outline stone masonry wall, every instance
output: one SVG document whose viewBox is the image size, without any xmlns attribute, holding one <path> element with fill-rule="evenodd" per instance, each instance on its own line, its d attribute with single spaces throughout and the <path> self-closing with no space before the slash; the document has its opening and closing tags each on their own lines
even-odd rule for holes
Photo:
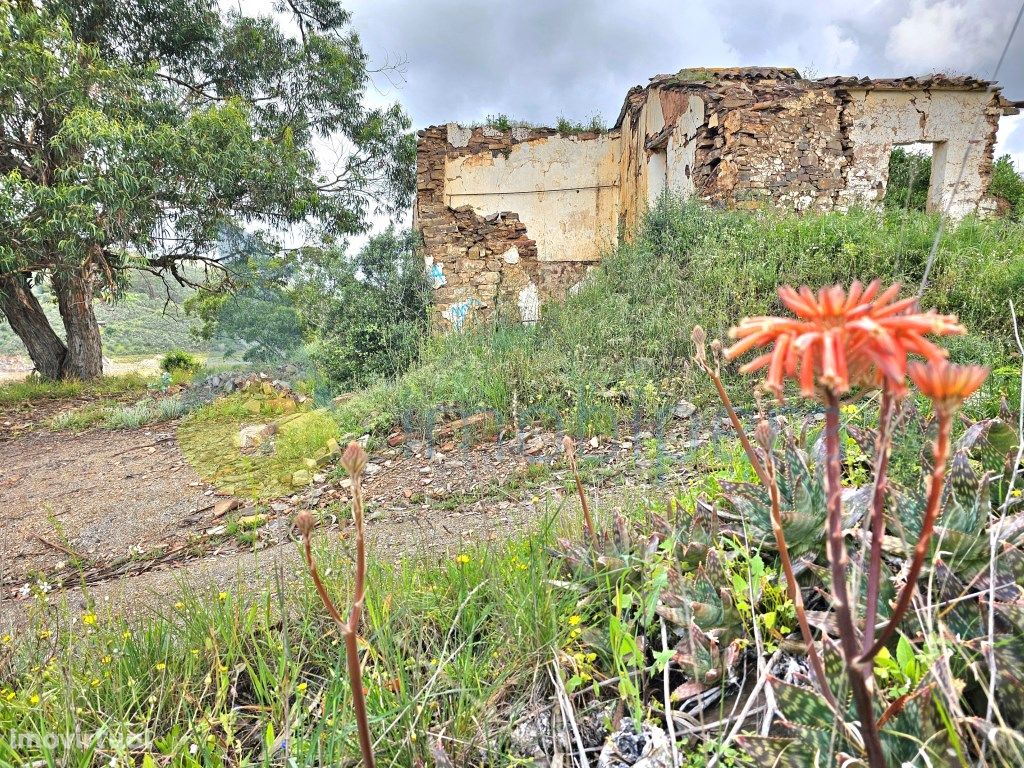
<svg viewBox="0 0 1024 768">
<path fill-rule="evenodd" d="M 987 195 L 999 116 L 1017 113 L 1024 102 L 1007 102 L 995 84 L 965 76 L 874 80 L 846 76 L 807 81 L 791 68 L 700 69 L 659 76 L 628 93 L 615 126 L 607 133 L 564 136 L 551 129 L 517 128 L 503 132 L 486 127 L 433 126 L 418 133 L 416 225 L 422 235 L 441 327 L 459 328 L 470 318 L 506 313 L 528 322 L 537 319 L 541 301 L 563 299 L 622 232 L 628 232 L 662 191 L 695 196 L 715 206 L 752 209 L 770 205 L 796 211 L 844 209 L 856 205 L 880 205 L 887 184 L 889 156 L 894 146 L 925 141 L 934 147 L 928 207 L 957 217 L 996 209 Z"/>
<path fill-rule="evenodd" d="M 428 128 L 418 133 L 416 223 L 422 237 L 428 272 L 435 289 L 436 322 L 443 328 L 461 328 L 468 320 L 489 318 L 500 312 L 529 322 L 538 319 L 541 298 L 563 299 L 570 288 L 579 283 L 591 262 L 575 260 L 540 260 L 536 243 L 515 211 L 502 211 L 483 216 L 468 205 L 450 208 L 446 189 L 449 167 L 455 158 L 485 153 L 506 156 L 515 145 L 557 136 L 554 130 L 519 129 L 503 132 L 485 127 L 466 129 L 451 125 Z"/>
</svg>

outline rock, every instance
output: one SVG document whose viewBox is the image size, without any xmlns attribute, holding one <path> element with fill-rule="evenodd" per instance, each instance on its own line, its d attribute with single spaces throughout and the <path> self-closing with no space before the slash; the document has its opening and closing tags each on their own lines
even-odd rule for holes
<svg viewBox="0 0 1024 768">
<path fill-rule="evenodd" d="M 676 418 L 682 419 L 686 419 L 692 416 L 696 410 L 696 406 L 688 401 L 684 400 L 679 400 L 673 410 L 673 413 Z"/>
<path fill-rule="evenodd" d="M 222 517 L 227 513 L 242 506 L 242 502 L 237 499 L 223 499 L 215 504 L 213 508 L 213 519 L 218 519 Z"/>
<path fill-rule="evenodd" d="M 621 723 L 621 728 L 608 738 L 598 758 L 598 768 L 672 768 L 671 744 L 665 732 L 660 727 L 644 723 L 639 734 L 635 733 L 631 718 L 624 718 Z"/>
<path fill-rule="evenodd" d="M 291 475 L 291 485 L 296 486 L 304 486 L 309 484 L 312 480 L 312 476 L 309 470 L 298 470 Z"/>
<path fill-rule="evenodd" d="M 255 448 L 277 432 L 277 425 L 273 424 L 264 424 L 262 425 L 251 425 L 242 427 L 236 436 L 234 442 L 237 447 L 243 449 Z"/>
</svg>

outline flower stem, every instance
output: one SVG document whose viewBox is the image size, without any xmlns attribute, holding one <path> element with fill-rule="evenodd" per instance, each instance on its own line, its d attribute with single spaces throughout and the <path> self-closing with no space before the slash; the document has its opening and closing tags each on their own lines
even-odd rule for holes
<svg viewBox="0 0 1024 768">
<path fill-rule="evenodd" d="M 374 768 L 375 761 L 366 708 L 357 644 L 357 635 L 361 614 L 365 599 L 365 577 L 366 567 L 364 521 L 360 472 L 352 476 L 353 512 L 356 530 L 356 559 L 355 590 L 353 604 L 349 617 L 345 636 L 347 664 L 350 679 L 360 747 L 364 768 Z"/>
<path fill-rule="evenodd" d="M 921 571 L 941 505 L 941 496 L 945 478 L 945 470 L 949 455 L 952 412 L 941 408 L 938 412 L 938 433 L 933 449 L 933 465 L 926 508 L 921 530 L 915 547 L 906 581 L 899 594 L 896 605 L 885 627 L 874 643 L 860 658 L 865 662 L 870 662 L 894 635 L 909 607 Z"/>
<path fill-rule="evenodd" d="M 782 525 L 780 502 L 780 494 L 775 474 L 775 465 L 770 453 L 766 455 L 766 474 L 769 481 L 768 488 L 771 504 L 771 512 L 772 528 L 783 569 L 803 640 L 807 648 L 808 656 L 820 689 L 838 717 L 842 717 L 836 700 L 830 689 L 823 665 L 814 643 L 814 638 L 808 623 L 801 589 L 796 579 Z"/>
<path fill-rule="evenodd" d="M 343 619 L 328 592 L 319 574 L 311 547 L 311 522 L 303 531 L 303 550 L 308 569 L 318 594 L 331 617 L 339 627 L 345 642 L 346 654 L 346 664 L 349 677 L 361 754 L 364 768 L 375 768 L 375 761 L 367 714 L 357 642 L 359 623 L 365 599 L 365 577 L 366 569 L 364 523 L 360 473 L 352 473 L 353 513 L 356 531 L 356 565 L 353 604 L 347 620 Z"/>
<path fill-rule="evenodd" d="M 885 532 L 884 512 L 887 489 L 887 476 L 892 440 L 892 426 L 895 408 L 895 397 L 887 384 L 883 389 L 880 410 L 879 426 L 875 450 L 875 476 L 871 507 L 870 528 L 871 532 L 863 648 L 868 649 L 873 643 L 881 581 L 881 567 L 882 545 Z"/>
<path fill-rule="evenodd" d="M 826 398 L 826 455 L 828 554 L 832 577 L 832 590 L 844 660 L 856 708 L 869 765 L 873 768 L 887 768 L 875 719 L 869 683 L 864 664 L 858 657 L 859 649 L 855 632 L 854 613 L 847 586 L 847 573 L 848 557 L 842 529 L 843 520 L 839 434 L 839 404 L 837 395 L 829 389 Z"/>
</svg>

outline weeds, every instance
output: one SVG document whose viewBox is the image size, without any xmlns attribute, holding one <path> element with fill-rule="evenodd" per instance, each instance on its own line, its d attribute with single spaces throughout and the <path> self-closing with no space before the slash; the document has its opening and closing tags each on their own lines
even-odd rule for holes
<svg viewBox="0 0 1024 768">
<path fill-rule="evenodd" d="M 420 432 L 449 415 L 454 418 L 492 409 L 503 423 L 516 418 L 562 428 L 579 438 L 611 433 L 625 421 L 658 421 L 681 397 L 703 406 L 718 400 L 706 377 L 694 374 L 690 360 L 690 331 L 700 323 L 712 337 L 722 337 L 737 317 L 776 314 L 782 309 L 774 293 L 776 283 L 830 284 L 854 275 L 877 275 L 889 282 L 919 282 L 938 219 L 917 211 L 833 213 L 797 216 L 768 211 L 754 213 L 719 211 L 665 197 L 652 209 L 634 235 L 608 254 L 565 305 L 547 305 L 539 323 L 526 327 L 500 314 L 496 323 L 468 327 L 465 332 L 427 339 L 415 365 L 398 379 L 377 384 L 344 404 L 336 413 L 343 433 L 382 432 L 396 425 Z M 1003 372 L 989 381 L 970 415 L 994 416 L 1002 393 L 1015 388 L 1020 364 L 1001 297 L 1024 294 L 1020 254 L 1024 249 L 1024 226 L 1007 220 L 983 221 L 966 219 L 944 235 L 924 305 L 957 314 L 973 334 L 952 340 L 949 351 L 954 362 L 978 361 Z M 732 398 L 745 405 L 752 400 L 731 366 L 722 367 L 722 382 Z"/>
<path fill-rule="evenodd" d="M 104 398 L 114 398 L 146 392 L 147 380 L 138 374 L 127 374 L 120 376 L 108 376 L 92 381 L 67 380 L 51 381 L 32 376 L 22 381 L 3 384 L 0 388 L 0 406 L 6 406 L 86 396 Z"/>
<path fill-rule="evenodd" d="M 131 405 L 123 405 L 107 401 L 93 403 L 59 413 L 50 420 L 49 426 L 52 431 L 81 431 L 95 427 L 100 427 L 111 430 L 136 429 L 149 425 L 177 419 L 189 412 L 191 407 L 187 400 L 180 396 L 171 396 L 152 400 L 145 400 Z"/>
</svg>

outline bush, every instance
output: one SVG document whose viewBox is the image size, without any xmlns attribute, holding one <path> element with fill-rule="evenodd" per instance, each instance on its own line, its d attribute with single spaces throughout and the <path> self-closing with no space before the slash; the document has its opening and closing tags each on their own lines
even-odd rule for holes
<svg viewBox="0 0 1024 768">
<path fill-rule="evenodd" d="M 377 379 L 393 377 L 405 371 L 416 359 L 426 334 L 427 323 L 426 312 L 430 293 L 416 236 L 412 231 L 398 232 L 391 228 L 372 238 L 353 259 L 340 252 L 322 260 L 304 272 L 293 295 L 294 302 L 310 339 L 309 355 L 319 374 L 336 387 L 351 388 L 367 385 Z"/>
<path fill-rule="evenodd" d="M 197 357 L 190 353 L 180 349 L 168 352 L 161 358 L 160 365 L 160 369 L 170 374 L 181 373 L 193 373 L 201 367 L 201 363 Z"/>
<path fill-rule="evenodd" d="M 1024 177 L 1016 169 L 1010 155 L 1004 155 L 997 159 L 993 165 L 992 179 L 989 191 L 991 195 L 1002 198 L 1007 201 L 1009 208 L 1008 213 L 1010 217 L 1018 221 L 1024 220 Z"/>
<path fill-rule="evenodd" d="M 894 209 L 925 211 L 927 204 L 931 171 L 931 157 L 923 152 L 908 151 L 901 147 L 895 147 L 890 156 L 888 175 L 888 182 L 884 199 L 884 207 Z"/>
</svg>

